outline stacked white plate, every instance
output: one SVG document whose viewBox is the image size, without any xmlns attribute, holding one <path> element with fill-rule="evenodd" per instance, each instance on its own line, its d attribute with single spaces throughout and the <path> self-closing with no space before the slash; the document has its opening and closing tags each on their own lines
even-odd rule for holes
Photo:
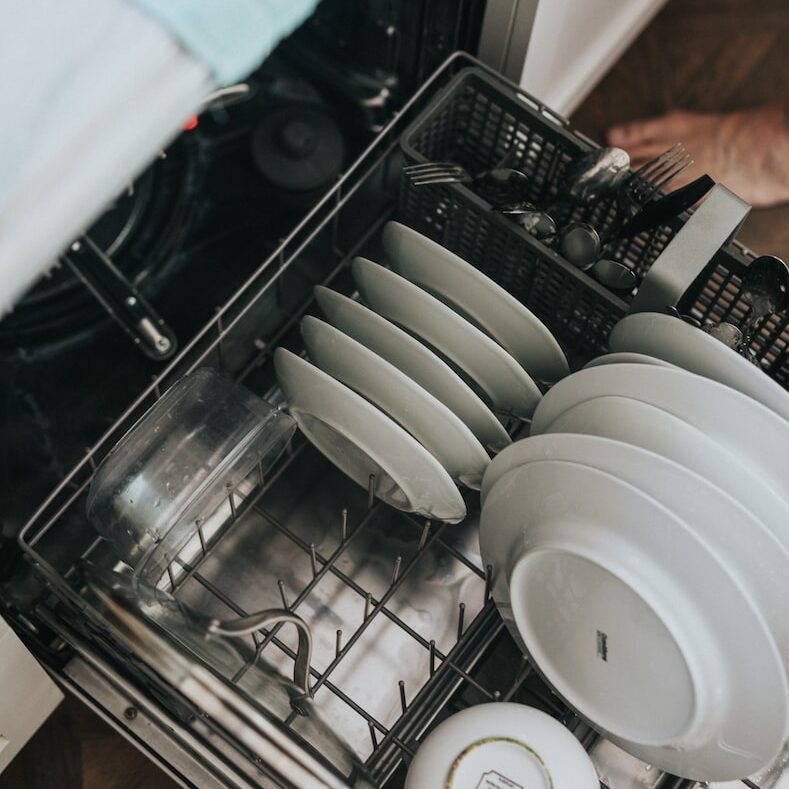
<svg viewBox="0 0 789 789">
<path fill-rule="evenodd" d="M 789 395 L 754 366 L 708 335 L 676 318 L 638 314 L 624 319 L 612 332 L 613 353 L 561 381 L 546 394 L 534 413 L 531 437 L 510 446 L 491 462 L 482 483 L 481 549 L 484 562 L 493 566 L 493 595 L 510 629 L 550 685 L 595 728 L 629 753 L 674 774 L 702 781 L 730 781 L 756 773 L 774 760 L 786 738 L 789 643 Z"/>
<path fill-rule="evenodd" d="M 409 768 L 404 789 L 539 789 L 599 789 L 600 785 L 592 762 L 579 741 L 560 722 L 536 708 L 514 703 L 500 702 L 475 705 L 451 716 L 436 727 L 421 745 Z"/>
<path fill-rule="evenodd" d="M 568 373 L 564 352 L 542 322 L 492 280 L 435 242 L 394 221 L 384 227 L 383 244 L 393 271 L 363 258 L 356 258 L 350 267 L 362 299 L 368 306 L 323 287 L 315 288 L 316 299 L 328 322 L 307 315 L 300 326 L 309 361 L 281 347 L 275 352 L 275 367 L 290 410 L 307 438 L 352 479 L 395 508 L 447 522 L 458 522 L 466 516 L 466 505 L 457 485 L 478 489 L 492 453 L 512 443 L 499 416 L 530 419 L 543 396 L 537 382 L 554 382 Z"/>
</svg>

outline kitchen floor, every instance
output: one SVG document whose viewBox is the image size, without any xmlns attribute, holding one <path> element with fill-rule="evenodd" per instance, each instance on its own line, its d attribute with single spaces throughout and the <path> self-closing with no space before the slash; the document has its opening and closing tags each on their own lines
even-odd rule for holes
<svg viewBox="0 0 789 789">
<path fill-rule="evenodd" d="M 673 108 L 703 111 L 733 110 L 767 101 L 789 91 L 789 58 L 785 52 L 789 36 L 789 6 L 785 0 L 671 0 L 573 116 L 574 125 L 598 141 L 606 128 L 615 123 L 662 113 Z M 0 777 L 0 789 L 162 789 L 175 785 L 139 752 L 75 699 L 67 699 Z M 789 258 L 789 205 L 752 212 L 738 238 L 758 252 Z"/>
</svg>

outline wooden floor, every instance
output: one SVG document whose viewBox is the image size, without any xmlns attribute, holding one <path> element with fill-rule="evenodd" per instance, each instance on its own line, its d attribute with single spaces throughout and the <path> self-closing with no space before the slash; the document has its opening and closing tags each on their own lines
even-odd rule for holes
<svg viewBox="0 0 789 789">
<path fill-rule="evenodd" d="M 763 102 L 789 91 L 789 0 L 671 0 L 572 118 L 576 126 L 592 137 L 601 139 L 603 131 L 613 123 L 654 115 L 673 108 L 707 111 L 730 110 Z M 0 789 L 163 789 L 174 785 L 121 737 L 75 700 L 67 700 L 37 734 L 0 779 Z M 789 258 L 789 206 L 752 212 L 740 238 L 756 251 Z"/>
<path fill-rule="evenodd" d="M 146 757 L 77 699 L 68 696 L 54 714 L 41 728 L 6 770 L 0 776 L 0 789 L 173 789 L 177 786 Z"/>
</svg>

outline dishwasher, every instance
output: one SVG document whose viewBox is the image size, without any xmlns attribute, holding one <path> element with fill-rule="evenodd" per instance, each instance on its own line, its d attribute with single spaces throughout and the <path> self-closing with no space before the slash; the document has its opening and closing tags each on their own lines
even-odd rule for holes
<svg viewBox="0 0 789 789">
<path fill-rule="evenodd" d="M 479 500 L 466 495 L 469 516 L 459 524 L 441 524 L 396 511 L 347 478 L 296 432 L 276 462 L 228 488 L 204 529 L 163 563 L 156 587 L 211 621 L 242 622 L 257 610 L 282 609 L 298 614 L 311 629 L 313 652 L 305 666 L 301 639 L 287 620 L 247 627 L 234 639 L 245 663 L 230 677 L 194 657 L 163 627 L 150 627 L 123 604 L 123 595 L 97 594 L 88 569 L 117 570 L 119 557 L 86 516 L 86 502 L 96 470 L 115 443 L 186 374 L 211 367 L 278 407 L 283 401 L 271 359 L 278 345 L 301 353 L 300 318 L 316 311 L 313 288 L 322 284 L 352 296 L 349 262 L 358 254 L 381 259 L 380 230 L 393 217 L 444 244 L 497 281 L 542 318 L 559 339 L 574 369 L 605 348 L 609 330 L 627 312 L 629 297 L 609 291 L 498 216 L 494 218 L 455 187 L 416 189 L 401 175 L 404 163 L 454 157 L 470 168 L 490 167 L 511 148 L 519 150 L 519 164 L 542 189 L 554 189 L 558 172 L 574 153 L 594 145 L 560 116 L 469 54 L 446 52 L 473 39 L 461 22 L 478 35 L 482 11 L 471 2 L 430 20 L 421 52 L 396 51 L 412 70 L 401 82 L 420 84 L 396 109 L 363 99 L 372 89 L 387 96 L 391 83 L 334 78 L 357 113 L 356 159 L 330 173 L 335 183 L 316 200 L 291 197 L 290 213 L 303 215 L 276 243 L 262 240 L 251 222 L 242 243 L 248 257 L 267 250 L 262 263 L 236 271 L 223 254 L 196 272 L 192 286 L 162 286 L 157 304 L 166 305 L 165 297 L 188 307 L 213 289 L 222 296 L 201 326 L 190 326 L 176 355 L 166 362 L 112 367 L 113 353 L 90 360 L 78 342 L 66 363 L 52 351 L 40 362 L 62 383 L 66 410 L 81 405 L 103 413 L 89 388 L 69 387 L 82 370 L 72 359 L 83 359 L 90 387 L 106 385 L 118 406 L 112 419 L 104 417 L 99 440 L 79 449 L 82 458 L 68 465 L 45 445 L 35 447 L 34 462 L 45 456 L 60 480 L 52 492 L 26 504 L 30 514 L 15 537 L 2 542 L 0 588 L 4 616 L 56 680 L 93 708 L 177 781 L 188 786 L 402 786 L 409 763 L 426 734 L 450 713 L 483 702 L 518 701 L 544 709 L 569 728 L 593 756 L 603 787 L 695 787 L 629 756 L 599 736 L 552 693 L 509 637 L 490 596 L 492 567 L 482 566 L 477 538 Z M 305 746 L 296 711 L 274 715 L 243 680 L 262 658 L 286 676 L 299 676 L 326 722 L 351 745 L 351 768 L 329 768 L 319 745 Z M 734 241 L 722 244 L 679 306 L 700 321 L 744 314 L 739 278 L 753 255 Z M 764 325 L 753 343 L 763 368 L 785 387 L 789 378 L 786 322 Z M 210 176 L 197 176 L 207 155 L 185 134 L 168 154 L 170 172 L 151 175 L 161 185 L 180 178 L 210 190 Z M 642 278 L 681 224 L 620 244 L 616 255 Z M 171 199 L 165 227 L 184 225 L 189 205 Z M 302 42 L 293 41 L 303 74 L 321 71 Z M 343 17 L 316 20 L 311 35 L 334 34 Z M 528 425 L 513 419 L 505 426 L 513 437 L 527 434 Z M 746 780 L 736 786 L 774 786 L 778 767 L 761 784 Z M 598 205 L 594 219 L 604 224 L 611 205 Z M 64 424 L 63 433 L 77 444 L 78 431 Z M 18 339 L 27 327 L 10 332 Z"/>
</svg>

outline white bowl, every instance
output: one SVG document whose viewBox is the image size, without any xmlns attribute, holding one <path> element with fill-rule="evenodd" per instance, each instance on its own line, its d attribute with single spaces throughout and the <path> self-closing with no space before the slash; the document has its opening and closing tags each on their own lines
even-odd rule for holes
<svg viewBox="0 0 789 789">
<path fill-rule="evenodd" d="M 589 756 L 573 734 L 554 718 L 535 708 L 513 703 L 500 702 L 474 706 L 458 713 L 441 723 L 425 740 L 419 749 L 408 771 L 405 789 L 463 789 L 527 787 L 531 789 L 599 789 L 599 781 Z"/>
</svg>

